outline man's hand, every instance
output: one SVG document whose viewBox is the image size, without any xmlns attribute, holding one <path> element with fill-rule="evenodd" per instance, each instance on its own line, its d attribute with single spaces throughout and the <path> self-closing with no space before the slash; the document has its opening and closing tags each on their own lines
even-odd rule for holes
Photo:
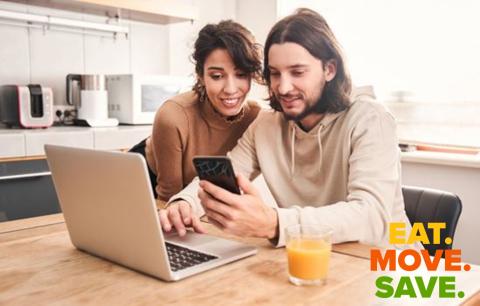
<svg viewBox="0 0 480 306">
<path fill-rule="evenodd" d="M 180 236 L 184 236 L 186 233 L 186 227 L 192 227 L 195 232 L 202 233 L 206 232 L 202 226 L 200 221 L 198 217 L 193 214 L 190 204 L 186 201 L 180 200 L 173 203 L 165 209 L 160 209 L 159 214 L 160 222 L 162 227 L 165 232 L 170 232 L 173 226 Z"/>
<path fill-rule="evenodd" d="M 248 179 L 241 175 L 237 175 L 238 184 L 243 192 L 242 196 L 230 192 L 207 181 L 200 181 L 199 197 L 209 219 L 212 223 L 226 232 L 240 236 L 261 237 L 270 239 L 275 237 L 277 228 L 278 218 L 276 211 L 272 208 L 265 205 L 262 200 L 258 192 Z"/>
</svg>

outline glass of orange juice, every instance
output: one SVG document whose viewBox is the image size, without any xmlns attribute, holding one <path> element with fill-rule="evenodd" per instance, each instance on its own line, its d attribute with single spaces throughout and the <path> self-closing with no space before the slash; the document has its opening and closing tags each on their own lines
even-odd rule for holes
<svg viewBox="0 0 480 306">
<path fill-rule="evenodd" d="M 288 259 L 288 269 L 290 282 L 296 285 L 322 285 L 326 283 L 331 250 L 331 241 L 332 231 L 330 228 L 317 224 L 299 224 L 286 227 L 286 247 Z"/>
</svg>

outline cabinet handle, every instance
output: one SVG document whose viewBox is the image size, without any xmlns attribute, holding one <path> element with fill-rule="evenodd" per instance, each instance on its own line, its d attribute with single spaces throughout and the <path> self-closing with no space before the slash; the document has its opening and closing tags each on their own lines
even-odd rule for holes
<svg viewBox="0 0 480 306">
<path fill-rule="evenodd" d="M 15 175 L 5 176 L 0 176 L 0 181 L 13 180 L 17 179 L 32 178 L 47 176 L 50 176 L 51 174 L 50 170 L 45 172 L 41 172 L 24 174 Z"/>
</svg>

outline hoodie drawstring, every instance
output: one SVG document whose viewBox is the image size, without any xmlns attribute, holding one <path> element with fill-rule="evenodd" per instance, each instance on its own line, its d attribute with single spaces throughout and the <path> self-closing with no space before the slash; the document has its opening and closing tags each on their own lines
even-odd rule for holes
<svg viewBox="0 0 480 306">
<path fill-rule="evenodd" d="M 321 142 L 321 131 L 323 127 L 321 124 L 317 132 L 317 138 L 319 150 L 319 155 L 320 169 L 322 166 L 322 154 L 323 154 L 322 150 L 323 150 Z"/>
<path fill-rule="evenodd" d="M 291 177 L 293 177 L 295 168 L 295 126 L 296 125 L 292 124 L 292 129 L 291 146 Z"/>
</svg>

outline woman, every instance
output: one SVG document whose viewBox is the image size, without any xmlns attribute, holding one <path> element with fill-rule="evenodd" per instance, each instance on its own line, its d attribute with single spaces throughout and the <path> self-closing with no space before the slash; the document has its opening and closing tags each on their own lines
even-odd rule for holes
<svg viewBox="0 0 480 306">
<path fill-rule="evenodd" d="M 192 160 L 194 155 L 224 155 L 233 148 L 248 126 L 256 117 L 260 109 L 254 102 L 246 101 L 246 97 L 250 89 L 252 79 L 261 81 L 261 51 L 250 32 L 239 24 L 229 20 L 207 25 L 201 29 L 195 43 L 193 57 L 197 79 L 192 91 L 174 97 L 165 102 L 158 110 L 154 121 L 152 135 L 145 141 L 134 147 L 131 151 L 145 153 L 150 172 L 152 184 L 159 199 L 165 201 L 185 187 L 196 175 Z"/>
</svg>

